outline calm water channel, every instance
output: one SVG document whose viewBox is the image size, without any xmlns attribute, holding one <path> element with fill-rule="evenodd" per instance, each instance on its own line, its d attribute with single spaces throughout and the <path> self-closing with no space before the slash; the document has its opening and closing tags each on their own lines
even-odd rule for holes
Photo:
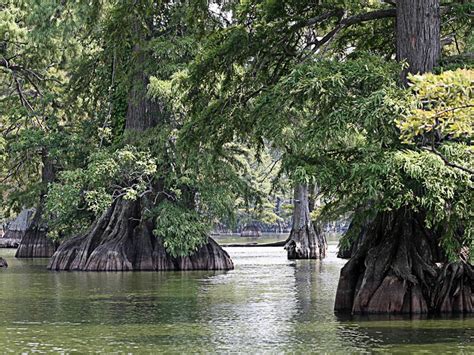
<svg viewBox="0 0 474 355">
<path fill-rule="evenodd" d="M 279 353 L 333 352 L 340 353 L 378 351 L 400 352 L 474 353 L 474 317 L 455 317 L 436 319 L 411 319 L 381 317 L 363 318 L 338 318 L 332 313 L 339 271 L 344 262 L 335 257 L 336 247 L 335 242 L 331 242 L 328 258 L 322 262 L 314 261 L 288 261 L 281 247 L 228 247 L 228 251 L 235 263 L 235 270 L 228 272 L 100 273 L 50 272 L 45 269 L 46 260 L 15 260 L 13 250 L 0 250 L 0 255 L 8 260 L 10 268 L 0 271 L 0 352 L 113 352 L 134 352 L 203 353 L 210 352 Z M 225 238 L 222 243 L 235 242 L 230 238 Z"/>
</svg>

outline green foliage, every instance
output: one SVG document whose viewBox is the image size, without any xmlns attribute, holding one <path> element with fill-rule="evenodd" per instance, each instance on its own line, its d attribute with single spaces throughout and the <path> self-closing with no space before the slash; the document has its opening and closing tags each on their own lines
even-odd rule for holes
<svg viewBox="0 0 474 355">
<path fill-rule="evenodd" d="M 394 62 L 393 17 L 343 26 L 346 19 L 372 11 L 391 8 L 386 2 L 374 1 L 337 0 L 326 2 L 291 0 L 158 2 L 106 1 L 79 2 L 20 0 L 0 4 L 0 169 L 2 209 L 8 210 L 38 203 L 46 195 L 46 216 L 52 237 L 61 238 L 84 231 L 116 198 L 146 200 L 156 222 L 155 234 L 163 239 L 166 249 L 176 257 L 191 253 L 204 243 L 210 225 L 224 221 L 279 223 L 292 213 L 286 202 L 290 181 L 320 185 L 325 207 L 314 215 L 334 217 L 369 205 L 372 211 L 396 209 L 404 205 L 423 212 L 428 226 L 444 230 L 443 246 L 453 252 L 459 245 L 472 243 L 472 194 L 473 74 L 465 53 L 473 50 L 471 3 L 448 0 L 449 10 L 444 16 L 443 36 L 453 35 L 452 43 L 444 48 L 445 60 L 436 75 L 412 76 L 410 89 L 401 89 L 398 84 L 400 64 Z M 144 132 L 126 132 L 125 125 L 131 90 L 137 85 L 137 71 L 150 83 L 141 91 L 160 106 L 160 124 Z M 54 182 L 44 178 L 41 169 L 51 163 L 58 173 Z M 275 206 L 278 197 L 283 202 L 278 212 Z M 464 70 L 445 71 L 456 66 Z"/>
<path fill-rule="evenodd" d="M 78 103 L 65 89 L 69 82 L 72 59 L 84 50 L 77 35 L 82 25 L 90 20 L 90 13 L 98 9 L 97 4 L 89 5 L 52 1 L 20 0 L 22 1 L 4 1 L 0 6 L 0 132 L 5 142 L 1 154 L 7 157 L 1 176 L 0 192 L 4 209 L 18 210 L 26 206 L 36 205 L 47 188 L 47 181 L 42 177 L 41 168 L 48 161 L 60 161 L 64 165 L 68 164 L 70 158 L 75 159 L 87 148 L 87 144 L 77 145 L 77 127 L 81 125 L 86 115 L 76 108 Z"/>
<path fill-rule="evenodd" d="M 163 202 L 157 209 L 156 226 L 153 232 L 156 236 L 161 238 L 168 253 L 175 257 L 186 256 L 191 254 L 196 251 L 201 246 L 207 242 L 207 237 L 210 231 L 210 223 L 204 219 L 200 214 L 186 207 L 179 206 L 178 204 L 167 202 Z"/>
<path fill-rule="evenodd" d="M 410 81 L 416 100 L 410 113 L 397 122 L 403 138 L 408 143 L 418 141 L 453 139 L 467 141 L 474 135 L 474 70 L 447 71 L 438 75 L 428 74 L 421 76 L 411 76 Z"/>
<path fill-rule="evenodd" d="M 85 229 L 110 206 L 113 200 L 120 198 L 135 200 L 151 192 L 151 185 L 153 177 L 157 171 L 156 161 L 151 157 L 149 152 L 139 151 L 134 147 L 128 146 L 112 152 L 100 151 L 91 156 L 89 163 L 85 168 L 64 171 L 59 174 L 58 182 L 50 184 L 46 201 L 45 217 L 47 218 L 49 228 L 48 233 L 51 238 L 61 238 L 65 236 L 76 235 Z"/>
<path fill-rule="evenodd" d="M 212 36 L 189 70 L 189 75 L 183 82 L 192 118 L 184 127 L 185 136 L 192 142 L 197 137 L 208 137 L 216 149 L 237 139 L 260 149 L 266 140 L 283 154 L 280 169 L 294 180 L 314 183 L 321 187 L 325 205 L 322 216 L 337 216 L 369 205 L 374 212 L 408 206 L 423 213 L 428 227 L 442 230 L 447 241 L 463 230 L 463 243 L 470 244 L 472 232 L 472 151 L 469 145 L 472 138 L 472 79 L 466 71 L 412 78 L 412 88 L 405 90 L 399 87 L 400 64 L 387 59 L 394 55 L 392 20 L 367 23 L 342 29 L 334 39 L 319 49 L 318 41 L 335 26 L 333 16 L 309 29 L 305 20 L 328 12 L 324 6 L 309 6 L 308 1 L 262 2 L 242 2 L 233 25 Z M 384 6 L 374 2 L 350 2 L 334 2 L 332 9 L 345 8 L 345 16 L 366 12 Z M 455 4 L 456 11 L 449 13 L 461 20 L 460 34 L 467 28 L 466 7 Z M 469 46 L 469 39 L 456 37 L 458 53 Z M 443 242 L 450 251 L 456 250 L 455 242 Z"/>
</svg>

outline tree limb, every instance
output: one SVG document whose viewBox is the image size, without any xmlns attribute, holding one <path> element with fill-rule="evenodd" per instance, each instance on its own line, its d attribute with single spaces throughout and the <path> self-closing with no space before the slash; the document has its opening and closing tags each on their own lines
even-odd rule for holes
<svg viewBox="0 0 474 355">
<path fill-rule="evenodd" d="M 471 180 L 474 180 L 474 171 L 470 169 L 460 165 L 451 162 L 440 152 L 435 148 L 433 147 L 424 147 L 423 149 L 433 153 L 441 158 L 446 165 L 450 167 L 456 168 L 465 172 L 471 175 Z"/>
</svg>

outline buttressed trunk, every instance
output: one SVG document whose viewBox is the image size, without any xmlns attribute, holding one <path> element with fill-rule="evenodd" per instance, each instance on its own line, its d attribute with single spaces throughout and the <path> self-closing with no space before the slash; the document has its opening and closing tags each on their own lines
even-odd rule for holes
<svg viewBox="0 0 474 355">
<path fill-rule="evenodd" d="M 145 196 L 135 201 L 130 201 L 120 198 L 115 201 L 84 235 L 74 237 L 64 242 L 53 256 L 48 267 L 53 270 L 112 271 L 153 271 L 176 270 L 224 270 L 233 269 L 233 263 L 229 256 L 215 241 L 210 238 L 195 252 L 191 255 L 186 257 L 173 257 L 167 253 L 160 238 L 154 236 L 153 231 L 155 224 L 154 220 L 144 215 L 144 210 L 154 208 L 156 198 Z M 126 120 L 126 131 L 139 133 L 154 127 L 164 120 L 162 106 L 146 96 L 146 88 L 150 80 L 145 71 L 145 66 L 147 55 L 138 44 L 134 46 L 135 68 L 132 74 L 133 82 L 129 93 Z"/>
<path fill-rule="evenodd" d="M 327 245 L 325 236 L 324 236 L 320 227 L 313 224 L 310 217 L 308 186 L 304 184 L 297 184 L 294 189 L 294 204 L 292 228 L 289 240 L 285 246 L 289 259 L 321 259 L 325 257 Z"/>
<path fill-rule="evenodd" d="M 185 257 L 173 257 L 166 252 L 161 240 L 153 235 L 154 222 L 142 215 L 144 200 L 132 201 L 118 199 L 112 205 L 93 225 L 89 231 L 83 235 L 69 239 L 62 244 L 52 258 L 48 268 L 54 270 L 109 271 L 155 271 L 178 270 L 225 270 L 233 268 L 233 264 L 227 253 L 211 238 L 192 255 Z"/>
<path fill-rule="evenodd" d="M 42 181 L 43 189 L 41 193 L 40 200 L 31 222 L 28 226 L 23 235 L 16 252 L 15 257 L 20 258 L 47 258 L 52 256 L 56 249 L 57 245 L 52 240 L 47 237 L 47 226 L 44 221 L 42 216 L 47 188 L 48 184 L 54 181 L 55 177 L 55 168 L 47 149 L 45 147 L 42 152 L 42 161 L 43 165 L 42 170 Z"/>
<path fill-rule="evenodd" d="M 448 264 L 439 245 L 443 230 L 428 230 L 424 224 L 424 214 L 405 208 L 393 211 L 381 212 L 363 228 L 358 238 L 358 244 L 347 264 L 342 269 L 337 291 L 335 306 L 335 311 L 358 313 L 405 313 L 474 312 L 474 269 L 466 260 Z M 406 60 L 410 67 L 401 75 L 405 84 L 407 72 L 422 73 L 431 71 L 437 63 L 440 55 L 440 29 L 439 0 L 397 0 L 397 56 L 399 60 Z"/>
</svg>

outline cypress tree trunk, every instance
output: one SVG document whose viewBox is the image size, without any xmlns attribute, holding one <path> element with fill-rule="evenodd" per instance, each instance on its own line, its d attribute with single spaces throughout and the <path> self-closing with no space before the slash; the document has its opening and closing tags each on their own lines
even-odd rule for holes
<svg viewBox="0 0 474 355">
<path fill-rule="evenodd" d="M 430 303 L 429 295 L 431 286 L 436 276 L 436 266 L 433 259 L 433 244 L 437 239 L 423 227 L 423 219 L 419 220 L 409 209 L 401 209 L 395 212 L 389 212 L 379 213 L 375 219 L 366 228 L 363 240 L 346 265 L 342 269 L 337 292 L 335 310 L 356 313 L 427 313 Z"/>
<path fill-rule="evenodd" d="M 47 237 L 47 225 L 44 223 L 42 215 L 44 209 L 45 197 L 48 184 L 54 181 L 55 177 L 55 169 L 52 161 L 46 148 L 43 148 L 42 155 L 42 161 L 43 165 L 42 170 L 42 190 L 39 203 L 32 220 L 25 231 L 19 244 L 15 257 L 20 258 L 47 258 L 52 256 L 58 246 L 55 243 Z"/>
<path fill-rule="evenodd" d="M 130 201 L 120 198 L 115 201 L 84 235 L 77 236 L 66 241 L 61 245 L 53 256 L 47 268 L 54 270 L 113 271 L 150 271 L 173 270 L 224 270 L 233 269 L 233 264 L 228 254 L 211 238 L 192 255 L 185 257 L 173 257 L 167 253 L 160 238 L 153 236 L 153 230 L 156 222 L 143 214 L 145 209 L 151 210 L 156 203 L 160 203 L 160 199 L 145 196 L 136 201 Z M 132 73 L 132 84 L 129 94 L 125 128 L 127 132 L 138 134 L 151 128 L 164 121 L 164 113 L 160 104 L 148 98 L 146 94 L 146 89 L 149 82 L 149 78 L 145 70 L 148 54 L 140 48 L 140 44 L 135 44 L 133 51 L 135 67 Z M 190 209 L 194 207 L 194 195 L 184 186 L 182 190 L 191 194 L 187 199 Z M 162 191 L 164 186 L 155 186 L 156 191 Z"/>
<path fill-rule="evenodd" d="M 337 257 L 343 259 L 350 259 L 356 252 L 362 244 L 367 237 L 367 227 L 371 224 L 370 220 L 365 222 L 361 227 L 355 222 L 357 221 L 352 220 L 347 231 L 345 236 L 350 235 L 350 244 L 345 246 L 339 245 Z"/>
<path fill-rule="evenodd" d="M 320 259 L 325 258 L 327 246 L 326 239 L 320 227 L 313 224 L 310 217 L 308 189 L 308 186 L 303 184 L 297 184 L 294 189 L 294 206 L 292 228 L 289 239 L 285 246 L 288 255 L 288 259 Z"/>
<path fill-rule="evenodd" d="M 409 67 L 402 72 L 402 81 L 406 83 L 407 72 L 416 74 L 420 73 L 431 72 L 438 63 L 441 52 L 440 29 L 440 4 L 439 0 L 398 0 L 396 4 L 397 12 L 397 61 L 407 61 Z"/>
<path fill-rule="evenodd" d="M 48 268 L 52 270 L 110 271 L 155 271 L 178 270 L 225 270 L 233 268 L 233 264 L 227 253 L 211 238 L 192 255 L 185 257 L 173 257 L 167 253 L 160 239 L 153 235 L 154 221 L 143 217 L 142 213 L 145 200 L 131 201 L 118 199 L 93 225 L 88 232 L 83 235 L 72 238 L 64 242 L 53 256 Z"/>
<path fill-rule="evenodd" d="M 411 313 L 463 312 L 470 313 L 474 311 L 474 269 L 465 259 L 455 263 L 446 263 L 439 243 L 443 230 L 432 231 L 425 228 L 423 213 L 403 208 L 395 211 L 378 213 L 374 220 L 368 223 L 359 239 L 359 244 L 346 265 L 342 269 L 337 291 L 335 306 L 336 311 L 359 313 Z M 409 65 L 408 69 L 402 74 L 402 80 L 405 84 L 407 72 L 422 73 L 431 71 L 438 61 L 440 53 L 440 29 L 439 0 L 397 0 L 397 56 L 399 60 L 406 60 Z M 436 263 L 443 263 L 441 267 Z"/>
<path fill-rule="evenodd" d="M 17 216 L 14 220 L 10 221 L 7 225 L 3 237 L 0 238 L 0 247 L 5 248 L 18 248 L 19 244 L 31 222 L 32 222 L 33 216 L 35 212 L 35 209 L 23 209 Z"/>
</svg>

